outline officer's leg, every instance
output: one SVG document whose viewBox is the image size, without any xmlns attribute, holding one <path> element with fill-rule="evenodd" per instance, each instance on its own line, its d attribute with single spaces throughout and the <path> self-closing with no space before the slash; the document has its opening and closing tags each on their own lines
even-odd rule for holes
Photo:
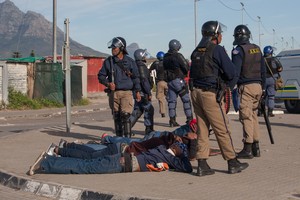
<svg viewBox="0 0 300 200">
<path fill-rule="evenodd" d="M 176 122 L 176 109 L 177 99 L 177 95 L 175 91 L 171 88 L 169 88 L 168 91 L 168 99 L 167 97 L 168 101 L 169 115 L 170 119 L 169 122 L 170 127 L 175 127 L 180 125 Z"/>
<path fill-rule="evenodd" d="M 153 126 L 154 122 L 153 117 L 154 119 L 154 108 L 152 104 L 150 103 L 152 102 L 148 102 L 144 107 L 144 123 L 146 128 L 145 131 L 145 135 L 146 135 L 153 131 L 154 130 Z"/>
<path fill-rule="evenodd" d="M 123 129 L 122 125 L 120 112 L 114 112 L 114 123 L 116 136 L 123 137 Z"/>
<path fill-rule="evenodd" d="M 186 120 L 187 118 L 186 123 L 189 124 L 191 120 L 192 122 L 193 117 L 192 113 L 190 97 L 189 96 L 189 92 L 187 87 L 186 87 L 180 91 L 179 94 L 180 97 L 183 103 L 184 112 L 185 112 L 186 118 Z"/>
<path fill-rule="evenodd" d="M 273 111 L 275 104 L 275 96 L 276 92 L 275 87 L 275 82 L 273 78 L 272 79 L 272 80 L 267 79 L 267 84 L 269 80 L 270 84 L 266 86 L 268 86 L 266 91 L 268 99 L 267 97 L 267 99 L 266 104 L 268 108 L 268 116 L 270 117 L 274 117 L 275 115 L 274 116 Z"/>
<path fill-rule="evenodd" d="M 139 118 L 140 118 L 143 113 L 141 110 L 141 109 L 138 102 L 135 102 L 134 110 L 131 115 L 130 117 L 131 127 L 132 128 L 135 124 Z"/>
<path fill-rule="evenodd" d="M 131 137 L 131 128 L 130 115 L 132 114 L 128 113 L 121 113 L 121 118 L 122 118 L 121 120 L 124 127 L 124 136 L 127 137 Z"/>
</svg>

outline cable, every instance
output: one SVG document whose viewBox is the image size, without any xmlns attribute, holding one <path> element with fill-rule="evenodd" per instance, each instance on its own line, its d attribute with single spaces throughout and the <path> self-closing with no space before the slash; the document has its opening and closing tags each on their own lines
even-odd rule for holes
<svg viewBox="0 0 300 200">
<path fill-rule="evenodd" d="M 227 8 L 234 11 L 241 11 L 244 9 L 235 9 L 230 7 L 225 4 L 220 0 L 217 1 Z"/>
</svg>

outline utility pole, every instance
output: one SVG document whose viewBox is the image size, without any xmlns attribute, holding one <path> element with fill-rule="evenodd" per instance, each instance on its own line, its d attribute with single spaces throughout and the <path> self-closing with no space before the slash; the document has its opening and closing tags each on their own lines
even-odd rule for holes
<svg viewBox="0 0 300 200">
<path fill-rule="evenodd" d="M 261 39 L 260 26 L 261 20 L 260 16 L 256 16 L 258 17 L 258 23 L 259 27 L 258 25 L 259 37 L 259 46 L 261 46 Z"/>
<path fill-rule="evenodd" d="M 57 47 L 56 42 L 57 34 L 56 36 L 57 32 L 56 29 L 57 25 L 56 27 L 57 21 L 56 23 L 57 19 L 57 6 L 56 1 L 58 0 L 53 0 L 53 63 L 56 63 L 57 61 L 57 51 L 56 47 Z"/>
<path fill-rule="evenodd" d="M 243 23 L 243 15 L 244 9 L 244 5 L 241 1 L 240 3 L 242 6 L 242 25 Z"/>
<path fill-rule="evenodd" d="M 273 29 L 273 45 L 275 48 L 275 29 Z"/>
<path fill-rule="evenodd" d="M 197 2 L 200 0 L 194 0 L 194 21 L 195 25 L 194 23 L 195 27 L 195 48 L 197 45 Z"/>
<path fill-rule="evenodd" d="M 70 58 L 70 54 L 69 35 L 69 20 L 68 18 L 64 20 L 65 28 L 65 34 L 63 50 L 63 68 L 65 71 L 65 89 L 66 109 L 66 132 L 69 133 L 70 133 L 71 123 L 71 75 Z"/>
</svg>

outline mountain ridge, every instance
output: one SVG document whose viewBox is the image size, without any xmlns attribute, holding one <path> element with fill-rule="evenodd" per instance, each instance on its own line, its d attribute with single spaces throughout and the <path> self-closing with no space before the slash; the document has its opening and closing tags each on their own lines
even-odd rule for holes
<svg viewBox="0 0 300 200">
<path fill-rule="evenodd" d="M 8 58 L 13 57 L 14 52 L 18 52 L 20 55 L 20 57 L 26 57 L 30 56 L 32 50 L 36 56 L 48 56 L 53 54 L 53 23 L 48 21 L 44 16 L 40 14 L 33 11 L 22 12 L 11 0 L 6 0 L 2 3 L 0 3 L 0 58 Z M 79 43 L 75 41 L 70 38 L 70 49 L 71 55 L 97 56 L 102 57 L 107 57 L 108 54 L 98 51 Z M 57 54 L 60 55 L 62 50 L 62 46 L 64 43 L 64 34 L 62 30 L 57 27 Z"/>
</svg>

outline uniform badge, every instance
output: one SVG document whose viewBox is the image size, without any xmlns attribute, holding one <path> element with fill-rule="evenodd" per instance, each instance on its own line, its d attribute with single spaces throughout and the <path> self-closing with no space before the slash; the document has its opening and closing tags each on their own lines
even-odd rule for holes
<svg viewBox="0 0 300 200">
<path fill-rule="evenodd" d="M 234 49 L 232 52 L 233 55 L 236 55 L 240 52 L 236 49 Z"/>
</svg>

